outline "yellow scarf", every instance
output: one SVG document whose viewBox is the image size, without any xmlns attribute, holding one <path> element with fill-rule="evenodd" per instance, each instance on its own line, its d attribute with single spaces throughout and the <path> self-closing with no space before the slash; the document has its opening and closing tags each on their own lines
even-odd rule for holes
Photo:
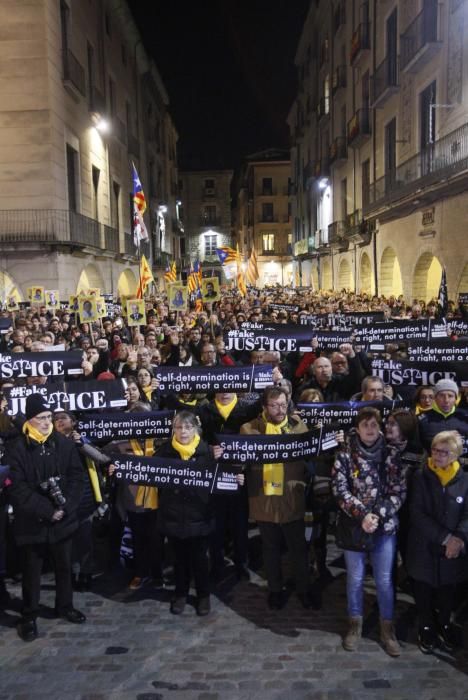
<svg viewBox="0 0 468 700">
<path fill-rule="evenodd" d="M 284 487 L 284 463 L 270 464 L 265 463 L 263 466 L 263 490 L 265 496 L 282 496 Z M 275 424 L 268 422 L 264 413 L 262 414 L 266 424 L 265 434 L 282 434 L 283 430 L 288 424 L 288 416 L 279 424 Z"/>
<path fill-rule="evenodd" d="M 191 442 L 186 445 L 181 444 L 173 435 L 171 445 L 179 454 L 182 460 L 187 460 L 191 458 L 195 452 L 200 442 L 200 437 L 197 433 L 194 437 Z"/>
<path fill-rule="evenodd" d="M 430 410 L 432 410 L 433 406 L 427 407 L 429 408 L 424 408 L 419 405 L 417 405 L 415 411 L 415 415 L 419 415 Z"/>
<path fill-rule="evenodd" d="M 451 410 L 447 413 L 443 412 L 438 406 L 434 400 L 432 407 L 433 410 L 441 415 L 445 418 L 453 414 L 456 409 L 454 405 Z"/>
<path fill-rule="evenodd" d="M 154 510 L 158 508 L 158 488 L 151 486 L 139 485 L 135 499 L 135 505 Z M 130 439 L 130 445 L 134 454 L 138 456 L 145 456 L 150 457 L 154 455 L 154 443 L 153 439 L 146 439 L 144 443 L 144 450 L 139 441 L 135 439 Z"/>
<path fill-rule="evenodd" d="M 179 399 L 179 402 L 185 405 L 194 406 L 196 406 L 197 402 L 197 400 L 196 399 L 192 400 L 185 400 Z"/>
<path fill-rule="evenodd" d="M 231 413 L 235 407 L 238 401 L 237 395 L 233 397 L 235 398 L 228 404 L 221 404 L 215 398 L 215 404 L 217 409 L 225 421 L 228 419 Z"/>
<path fill-rule="evenodd" d="M 435 473 L 441 483 L 443 487 L 453 479 L 460 469 L 460 465 L 458 460 L 453 461 L 448 467 L 443 469 L 435 466 L 433 462 L 432 458 L 428 458 L 428 467 L 431 471 Z"/>
<path fill-rule="evenodd" d="M 50 436 L 53 430 L 53 424 L 50 425 L 48 433 L 45 435 L 40 432 L 27 420 L 23 425 L 22 430 L 24 434 L 40 444 L 45 443 Z"/>
<path fill-rule="evenodd" d="M 93 460 L 87 457 L 86 458 L 86 463 L 88 471 L 90 481 L 96 503 L 102 503 L 103 500 L 100 485 L 99 479 L 95 464 Z"/>
<path fill-rule="evenodd" d="M 143 391 L 148 401 L 151 401 L 152 394 L 152 390 L 151 386 L 145 386 L 144 388 L 143 386 Z"/>
</svg>

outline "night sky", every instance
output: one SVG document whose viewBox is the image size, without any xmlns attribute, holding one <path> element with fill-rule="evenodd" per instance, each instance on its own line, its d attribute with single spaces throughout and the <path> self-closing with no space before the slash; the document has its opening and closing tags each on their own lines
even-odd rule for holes
<svg viewBox="0 0 468 700">
<path fill-rule="evenodd" d="M 296 75 L 293 60 L 310 0 L 204 0 L 200 3 L 191 1 L 129 0 L 130 5 L 148 51 L 155 59 L 170 98 L 170 109 L 179 133 L 179 164 L 185 168 L 236 167 L 246 154 L 270 147 L 288 147 L 288 132 L 285 120 L 296 91 Z"/>
</svg>

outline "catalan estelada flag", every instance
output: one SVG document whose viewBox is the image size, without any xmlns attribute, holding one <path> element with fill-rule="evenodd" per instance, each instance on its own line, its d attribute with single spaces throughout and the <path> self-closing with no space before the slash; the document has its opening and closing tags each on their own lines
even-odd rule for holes
<svg viewBox="0 0 468 700">
<path fill-rule="evenodd" d="M 236 256 L 237 268 L 237 284 L 240 294 L 244 297 L 246 296 L 247 292 L 245 281 L 244 274 L 242 270 L 242 260 L 239 249 L 239 245 L 237 244 Z"/>
<path fill-rule="evenodd" d="M 141 241 L 150 239 L 144 221 L 143 216 L 147 208 L 145 196 L 142 187 L 141 182 L 134 164 L 132 163 L 133 196 L 133 228 L 134 242 L 137 248 L 139 246 Z"/>
<path fill-rule="evenodd" d="M 197 288 L 201 287 L 202 275 L 201 263 L 197 260 L 191 267 L 187 282 L 188 286 L 189 293 L 196 293 Z"/>
<path fill-rule="evenodd" d="M 255 249 L 253 248 L 249 259 L 246 274 L 246 279 L 249 284 L 253 286 L 255 285 L 256 281 L 259 277 L 257 257 Z"/>
<path fill-rule="evenodd" d="M 140 299 L 143 298 L 145 292 L 149 284 L 152 282 L 154 283 L 154 278 L 150 267 L 146 257 L 142 254 L 140 265 L 140 279 L 136 294 L 136 298 Z"/>
<path fill-rule="evenodd" d="M 230 262 L 237 262 L 237 255 L 236 250 L 227 246 L 223 246 L 215 250 L 219 258 L 222 265 L 224 265 Z"/>
<path fill-rule="evenodd" d="M 167 282 L 175 282 L 177 279 L 177 275 L 176 262 L 174 261 L 171 263 L 168 262 L 166 268 L 165 272 L 164 277 Z"/>
</svg>

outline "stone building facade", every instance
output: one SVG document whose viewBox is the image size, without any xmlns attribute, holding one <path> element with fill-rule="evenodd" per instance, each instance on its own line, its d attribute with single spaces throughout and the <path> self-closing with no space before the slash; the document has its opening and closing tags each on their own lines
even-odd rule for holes
<svg viewBox="0 0 468 700">
<path fill-rule="evenodd" d="M 169 100 L 156 66 L 147 56 L 131 14 L 124 0 L 85 2 L 81 0 L 22 0 L 1 5 L 0 120 L 0 296 L 13 293 L 24 300 L 27 287 L 36 284 L 61 291 L 62 298 L 88 287 L 100 287 L 103 292 L 133 294 L 138 276 L 138 263 L 131 233 L 131 163 L 136 165 L 149 205 L 144 218 L 151 240 L 141 248 L 161 273 L 167 258 L 178 250 L 176 132 L 168 110 Z"/>
<path fill-rule="evenodd" d="M 450 297 L 468 290 L 467 216 L 468 212 L 468 5 L 461 0 L 380 0 L 355 2 L 316 0 L 310 6 L 296 54 L 299 82 L 298 94 L 288 117 L 292 140 L 292 162 L 294 237 L 294 276 L 296 283 L 324 288 L 341 288 L 427 300 L 437 294 L 443 266 L 446 270 Z"/>
</svg>

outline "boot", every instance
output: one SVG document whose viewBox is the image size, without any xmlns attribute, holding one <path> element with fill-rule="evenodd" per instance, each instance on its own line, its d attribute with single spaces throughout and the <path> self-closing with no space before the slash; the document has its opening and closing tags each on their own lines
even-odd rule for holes
<svg viewBox="0 0 468 700">
<path fill-rule="evenodd" d="M 360 639 L 362 635 L 362 616 L 349 618 L 349 627 L 347 632 L 343 640 L 343 648 L 348 651 L 355 651 L 358 647 Z"/>
<path fill-rule="evenodd" d="M 387 654 L 393 657 L 398 657 L 401 653 L 401 648 L 396 638 L 393 624 L 393 620 L 388 620 L 380 619 L 380 623 L 381 641 L 385 650 Z"/>
</svg>

